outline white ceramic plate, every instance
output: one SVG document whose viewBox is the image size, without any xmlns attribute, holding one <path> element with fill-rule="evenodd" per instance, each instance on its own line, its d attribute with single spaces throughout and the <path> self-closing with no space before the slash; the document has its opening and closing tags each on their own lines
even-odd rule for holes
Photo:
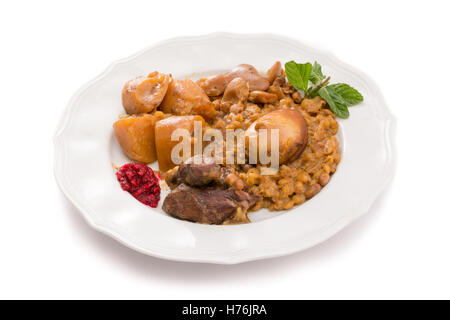
<svg viewBox="0 0 450 320">
<path fill-rule="evenodd" d="M 309 47 L 295 40 L 279 36 L 263 34 L 245 35 L 215 33 L 206 36 L 177 38 L 159 43 L 126 59 L 113 63 L 107 70 L 84 86 L 75 94 L 64 113 L 55 136 L 55 175 L 61 189 L 83 215 L 92 227 L 116 239 L 129 247 L 146 254 L 172 260 L 229 264 L 290 254 L 314 246 L 330 237 L 367 211 L 393 175 L 393 118 L 387 108 L 380 92 L 371 79 L 352 67 L 336 59 L 332 54 Z M 351 117 L 346 120 L 339 120 L 339 137 L 341 144 L 342 160 L 327 186 L 313 199 L 288 211 L 273 213 L 263 209 L 251 215 L 253 223 L 229 226 L 204 225 L 178 220 L 166 215 L 161 209 L 162 199 L 157 209 L 152 209 L 138 202 L 129 194 L 122 191 L 115 177 L 111 163 L 121 165 L 130 161 L 123 155 L 113 135 L 112 124 L 123 111 L 121 103 L 121 90 L 126 80 L 157 70 L 163 73 L 170 73 L 176 78 L 195 78 L 228 70 L 240 63 L 250 63 L 260 70 L 265 70 L 278 60 L 283 63 L 291 60 L 317 62 L 322 64 L 324 73 L 332 77 L 333 82 L 345 82 L 357 88 L 365 97 L 364 103 L 351 109 Z"/>
</svg>

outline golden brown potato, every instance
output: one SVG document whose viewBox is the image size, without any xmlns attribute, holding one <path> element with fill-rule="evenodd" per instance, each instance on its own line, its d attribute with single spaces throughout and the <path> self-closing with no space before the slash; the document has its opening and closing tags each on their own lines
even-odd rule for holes
<svg viewBox="0 0 450 320">
<path fill-rule="evenodd" d="M 264 91 L 270 86 L 269 82 L 266 77 L 261 76 L 258 72 L 253 66 L 246 64 L 239 65 L 229 72 L 225 74 L 221 74 L 204 79 L 199 79 L 197 83 L 205 92 L 209 96 L 217 96 L 223 94 L 228 84 L 234 79 L 239 77 L 248 82 L 250 91 L 257 90 Z"/>
<path fill-rule="evenodd" d="M 194 113 L 202 116 L 207 119 L 213 119 L 217 113 L 208 97 L 202 89 L 196 83 L 189 79 L 184 79 L 182 80 L 173 80 L 169 85 L 166 95 L 161 104 L 161 110 L 166 113 L 177 115 L 185 115 Z"/>
<path fill-rule="evenodd" d="M 172 160 L 171 157 L 172 148 L 180 142 L 178 141 L 172 141 L 171 138 L 172 132 L 178 128 L 187 129 L 192 137 L 194 130 L 194 121 L 200 121 L 202 124 L 202 128 L 205 128 L 205 120 L 201 116 L 198 115 L 194 116 L 172 116 L 168 118 L 161 120 L 156 123 L 155 130 L 155 135 L 156 149 L 159 166 L 159 169 L 164 172 L 174 167 L 175 165 Z M 193 150 L 191 150 L 191 154 L 193 154 Z"/>
<path fill-rule="evenodd" d="M 122 91 L 122 101 L 125 111 L 129 114 L 147 113 L 156 109 L 162 101 L 167 91 L 170 80 L 170 75 L 160 74 L 158 72 L 154 72 L 145 77 L 144 75 L 131 80 L 126 83 Z"/>
<path fill-rule="evenodd" d="M 271 144 L 270 139 L 270 130 L 275 129 L 279 129 L 279 164 L 289 163 L 297 159 L 302 153 L 306 146 L 308 138 L 308 130 L 306 122 L 301 113 L 294 109 L 285 109 L 281 110 L 278 110 L 268 113 L 257 120 L 247 129 L 245 133 L 247 146 L 250 137 L 258 137 L 258 129 L 267 129 L 268 135 L 267 139 L 268 143 L 267 149 L 269 153 Z"/>
<path fill-rule="evenodd" d="M 155 124 L 157 119 L 153 115 L 146 114 L 138 116 L 133 115 L 116 121 L 113 126 L 116 137 L 126 155 L 131 159 L 146 163 L 150 163 L 156 161 L 155 134 Z"/>
</svg>

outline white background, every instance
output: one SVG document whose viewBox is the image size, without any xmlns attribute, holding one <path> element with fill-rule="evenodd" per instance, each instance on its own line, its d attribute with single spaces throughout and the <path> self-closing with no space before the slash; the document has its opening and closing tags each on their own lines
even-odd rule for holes
<svg viewBox="0 0 450 320">
<path fill-rule="evenodd" d="M 1 157 L 0 178 L 0 298 L 249 298 L 253 299 L 332 298 L 450 298 L 450 195 L 449 191 L 450 151 L 450 53 L 449 38 L 450 22 L 448 1 L 273 1 L 94 1 L 3 1 L 0 5 L 0 84 L 2 117 L 0 121 Z M 53 134 L 60 116 L 70 97 L 80 86 L 100 73 L 113 61 L 130 55 L 160 40 L 175 36 L 206 34 L 214 31 L 279 33 L 334 52 L 341 59 L 369 74 L 379 85 L 393 114 L 397 117 L 397 171 L 393 181 L 368 214 L 328 241 L 305 252 L 286 257 L 232 266 L 174 263 L 142 255 L 91 229 L 58 189 L 53 176 Z"/>
</svg>

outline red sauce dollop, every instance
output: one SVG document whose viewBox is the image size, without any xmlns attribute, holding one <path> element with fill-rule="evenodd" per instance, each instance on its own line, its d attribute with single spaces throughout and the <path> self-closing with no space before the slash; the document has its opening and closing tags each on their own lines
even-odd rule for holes
<svg viewBox="0 0 450 320">
<path fill-rule="evenodd" d="M 160 193 L 161 189 L 159 185 L 158 179 L 152 169 L 145 164 L 135 163 L 128 163 L 119 168 L 116 174 L 118 180 L 123 190 L 128 192 L 139 201 L 144 204 L 154 208 L 157 207 L 160 197 Z"/>
</svg>

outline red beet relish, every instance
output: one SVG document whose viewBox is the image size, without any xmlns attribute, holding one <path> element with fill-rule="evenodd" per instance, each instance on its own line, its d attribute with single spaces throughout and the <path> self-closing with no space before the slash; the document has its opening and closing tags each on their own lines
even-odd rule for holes
<svg viewBox="0 0 450 320">
<path fill-rule="evenodd" d="M 145 164 L 137 163 L 128 163 L 119 168 L 116 174 L 118 180 L 123 190 L 128 192 L 139 201 L 144 204 L 154 208 L 157 207 L 160 197 L 161 189 L 159 185 L 158 179 L 152 169 Z"/>
</svg>

